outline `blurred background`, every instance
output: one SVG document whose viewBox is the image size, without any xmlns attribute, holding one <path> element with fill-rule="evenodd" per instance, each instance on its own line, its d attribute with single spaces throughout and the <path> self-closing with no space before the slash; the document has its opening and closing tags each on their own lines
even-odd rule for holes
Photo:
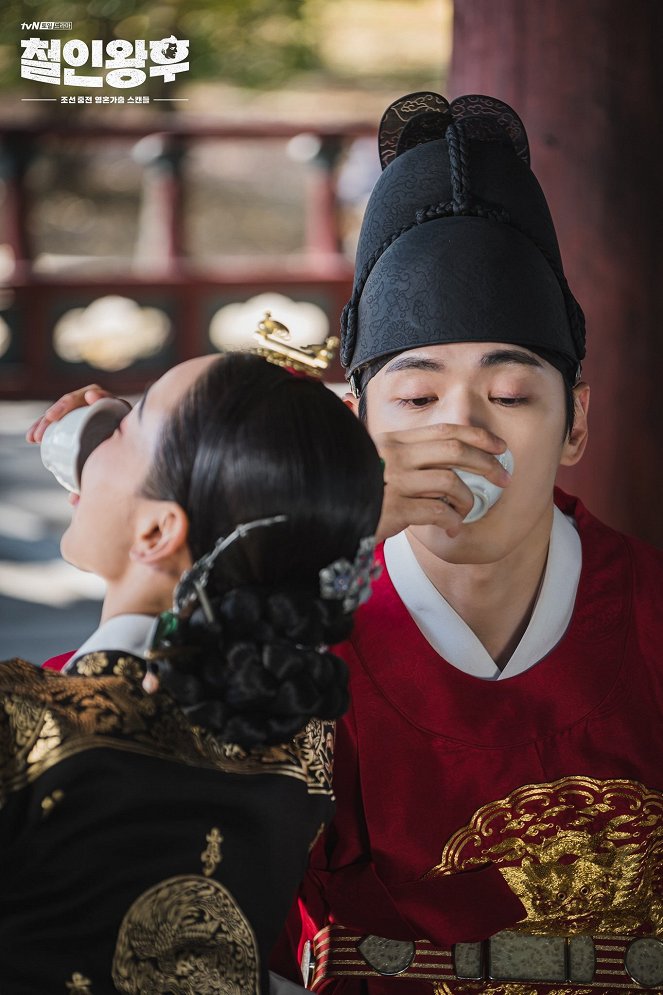
<svg viewBox="0 0 663 995">
<path fill-rule="evenodd" d="M 663 5 L 656 0 L 362 0 L 67 0 L 5 0 L 0 22 L 0 657 L 18 653 L 36 662 L 78 646 L 97 624 L 101 585 L 60 561 L 57 542 L 69 516 L 66 495 L 41 466 L 38 450 L 23 443 L 24 431 L 50 401 L 70 389 L 95 381 L 122 395 L 134 395 L 170 365 L 195 354 L 251 344 L 254 327 L 267 309 L 292 329 L 296 342 L 318 342 L 337 331 L 340 311 L 350 293 L 355 242 L 365 202 L 379 171 L 374 133 L 385 106 L 405 92 L 432 89 L 451 97 L 465 92 L 491 93 L 514 105 L 527 126 L 535 169 L 555 217 L 569 283 L 587 313 L 589 355 L 584 371 L 593 388 L 592 439 L 584 463 L 559 479 L 608 523 L 662 545 L 659 381 L 663 370 L 663 212 L 660 205 Z M 20 76 L 20 40 L 34 35 L 86 42 L 177 37 L 189 40 L 189 69 L 171 82 L 153 78 L 134 88 L 57 85 Z M 73 23 L 70 31 L 36 31 L 20 26 L 54 18 Z M 341 382 L 341 367 L 333 365 L 328 380 Z"/>
<path fill-rule="evenodd" d="M 147 0 L 69 0 L 63 3 L 6 2 L 0 17 L 1 140 L 0 319 L 0 658 L 18 653 L 36 662 L 76 647 L 96 627 L 103 584 L 59 560 L 59 538 L 70 516 L 67 495 L 41 465 L 38 449 L 24 443 L 25 430 L 49 402 L 71 388 L 97 381 L 125 396 L 138 393 L 165 368 L 190 355 L 253 343 L 253 331 L 267 309 L 290 327 L 299 343 L 318 342 L 337 331 L 339 313 L 351 290 L 355 241 L 365 202 L 379 171 L 375 133 L 383 109 L 399 94 L 417 89 L 445 89 L 452 38 L 452 0 Z M 85 40 L 188 38 L 190 69 L 171 84 L 152 79 L 134 89 L 67 87 L 19 78 L 19 39 L 34 36 Z M 55 18 L 72 22 L 72 31 L 25 31 L 20 24 Z M 96 96 L 124 94 L 123 105 L 94 103 Z M 149 103 L 126 103 L 135 94 L 149 97 Z M 78 102 L 60 104 L 63 93 Z M 343 379 L 338 366 L 330 378 Z"/>
</svg>

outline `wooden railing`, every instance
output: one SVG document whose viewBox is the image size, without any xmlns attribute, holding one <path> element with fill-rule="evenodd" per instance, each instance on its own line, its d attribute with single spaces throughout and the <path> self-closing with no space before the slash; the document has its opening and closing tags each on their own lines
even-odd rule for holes
<svg viewBox="0 0 663 995">
<path fill-rule="evenodd" d="M 352 289 L 352 263 L 341 247 L 336 176 L 339 157 L 352 139 L 373 133 L 371 126 L 358 124 L 329 127 L 277 123 L 174 126 L 162 131 L 144 124 L 107 127 L 56 123 L 0 128 L 1 169 L 5 187 L 3 240 L 13 258 L 13 269 L 0 292 L 0 348 L 0 399 L 51 398 L 81 384 L 98 380 L 119 393 L 137 390 L 173 363 L 215 349 L 209 337 L 209 316 L 228 302 L 240 302 L 266 291 L 275 291 L 297 301 L 313 301 L 326 313 L 331 334 L 336 333 L 340 312 Z M 96 266 L 93 272 L 71 267 L 50 273 L 36 268 L 30 221 L 33 208 L 26 176 L 32 159 L 46 141 L 84 140 L 96 143 L 126 141 L 128 154 L 132 144 L 150 134 L 155 137 L 143 169 L 151 170 L 150 195 L 157 200 L 160 231 L 159 257 L 147 273 L 133 269 L 128 259 L 126 268 Z M 303 132 L 318 137 L 302 191 L 306 233 L 303 251 L 287 256 L 202 261 L 187 258 L 186 172 L 182 167 L 183 158 L 195 144 L 212 140 L 223 142 L 259 141 L 269 143 L 288 140 Z M 170 319 L 171 334 L 162 350 L 121 370 L 101 372 L 90 362 L 64 360 L 54 349 L 53 330 L 62 314 L 109 295 L 126 296 L 141 306 L 159 307 Z M 332 381 L 342 378 L 338 364 L 328 371 Z"/>
</svg>

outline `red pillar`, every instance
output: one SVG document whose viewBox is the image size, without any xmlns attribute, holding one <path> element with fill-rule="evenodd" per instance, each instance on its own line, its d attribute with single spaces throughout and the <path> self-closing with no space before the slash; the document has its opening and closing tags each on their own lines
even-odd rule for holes
<svg viewBox="0 0 663 995">
<path fill-rule="evenodd" d="M 456 0 L 450 97 L 473 92 L 494 95 L 511 104 L 523 118 L 530 140 L 533 168 L 548 198 L 558 234 L 567 278 L 586 315 L 588 355 L 583 376 L 592 386 L 589 448 L 578 467 L 560 472 L 560 485 L 578 494 L 598 516 L 612 525 L 663 546 L 663 192 L 663 126 L 663 60 L 659 52 L 663 31 L 663 2 L 653 0 Z"/>
</svg>

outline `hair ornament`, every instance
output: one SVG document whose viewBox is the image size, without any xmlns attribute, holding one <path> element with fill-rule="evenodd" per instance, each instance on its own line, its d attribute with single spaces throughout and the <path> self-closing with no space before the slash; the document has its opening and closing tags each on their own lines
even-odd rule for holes
<svg viewBox="0 0 663 995">
<path fill-rule="evenodd" d="M 197 601 L 200 605 L 208 622 L 213 622 L 214 618 L 205 590 L 211 571 L 219 555 L 237 540 L 243 537 L 256 528 L 266 527 L 287 521 L 287 515 L 277 515 L 240 524 L 227 536 L 219 538 L 211 551 L 198 559 L 189 570 L 184 572 L 174 591 L 173 600 L 173 614 L 181 616 Z"/>
<path fill-rule="evenodd" d="M 340 558 L 319 571 L 320 585 L 320 594 L 323 599 L 343 600 L 343 609 L 346 614 L 352 612 L 369 598 L 371 591 L 371 582 L 381 574 L 381 566 L 374 562 L 375 536 L 361 538 L 355 559 L 352 563 L 346 558 Z"/>
<path fill-rule="evenodd" d="M 306 375 L 317 378 L 321 378 L 334 357 L 334 351 L 339 347 L 339 339 L 334 336 L 328 337 L 321 343 L 298 347 L 290 343 L 291 333 L 287 326 L 272 317 L 270 311 L 266 311 L 254 334 L 259 344 L 252 351 L 265 358 L 269 362 L 285 368 L 290 372 L 299 375 Z"/>
<path fill-rule="evenodd" d="M 213 567 L 219 555 L 238 539 L 242 538 L 255 528 L 266 527 L 287 521 L 287 515 L 278 515 L 239 524 L 228 536 L 220 537 L 211 551 L 198 559 L 188 570 L 183 573 L 174 591 L 172 609 L 161 613 L 158 619 L 151 647 L 146 656 L 148 663 L 148 674 L 154 673 L 154 669 L 151 665 L 152 661 L 168 658 L 177 642 L 177 636 L 182 618 L 186 618 L 195 604 L 199 604 L 208 623 L 214 623 L 214 615 L 205 591 Z M 144 685 L 147 691 L 155 690 L 150 682 L 149 688 Z"/>
</svg>

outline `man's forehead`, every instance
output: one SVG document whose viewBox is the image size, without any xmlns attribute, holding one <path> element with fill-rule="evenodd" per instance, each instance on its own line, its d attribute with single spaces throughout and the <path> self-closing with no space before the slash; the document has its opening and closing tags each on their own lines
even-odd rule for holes
<svg viewBox="0 0 663 995">
<path fill-rule="evenodd" d="M 400 353 L 385 364 L 383 371 L 386 375 L 413 369 L 434 372 L 440 372 L 459 365 L 482 369 L 505 365 L 518 365 L 543 369 L 546 364 L 539 356 L 524 347 L 503 343 L 448 343 L 424 347 Z"/>
</svg>

